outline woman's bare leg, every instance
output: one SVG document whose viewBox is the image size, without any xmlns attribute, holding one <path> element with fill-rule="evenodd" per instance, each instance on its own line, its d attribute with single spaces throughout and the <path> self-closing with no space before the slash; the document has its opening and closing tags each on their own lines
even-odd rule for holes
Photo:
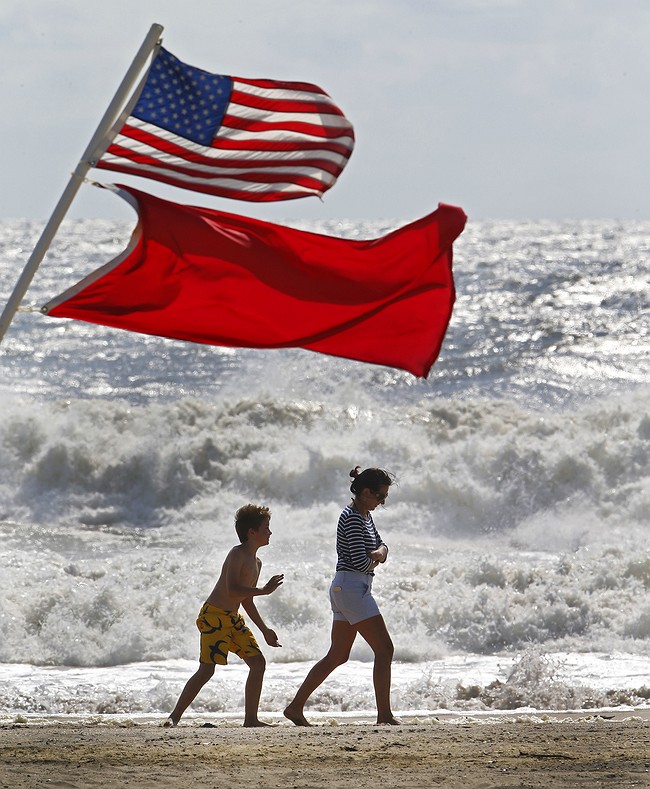
<svg viewBox="0 0 650 789">
<path fill-rule="evenodd" d="M 377 708 L 377 724 L 399 725 L 400 721 L 395 718 L 391 710 L 390 698 L 391 678 L 391 667 L 394 647 L 382 616 L 378 615 L 362 621 L 356 625 L 357 630 L 370 646 L 374 653 L 373 679 Z"/>
<path fill-rule="evenodd" d="M 315 664 L 309 672 L 293 699 L 284 711 L 284 715 L 296 725 L 301 726 L 310 726 L 304 715 L 304 705 L 311 695 L 337 667 L 347 662 L 358 628 L 345 621 L 335 620 L 332 625 L 331 638 L 331 646 L 325 657 Z"/>
</svg>

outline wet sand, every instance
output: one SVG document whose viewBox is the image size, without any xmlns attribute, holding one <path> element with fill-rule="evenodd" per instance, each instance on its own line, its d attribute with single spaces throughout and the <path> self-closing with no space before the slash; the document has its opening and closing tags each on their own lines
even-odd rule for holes
<svg viewBox="0 0 650 789">
<path fill-rule="evenodd" d="M 331 719 L 306 730 L 280 720 L 270 729 L 244 729 L 238 722 L 192 717 L 174 729 L 163 729 L 160 721 L 137 721 L 109 716 L 93 720 L 69 720 L 64 717 L 31 721 L 4 719 L 0 724 L 0 787 L 19 789 L 37 787 L 115 787 L 187 789 L 191 787 L 293 787 L 300 789 L 402 787 L 443 787 L 467 789 L 506 787 L 650 787 L 650 710 L 640 712 L 539 716 L 513 714 L 494 718 L 462 717 L 407 719 L 398 727 L 378 726 L 366 719 L 337 723 Z"/>
</svg>

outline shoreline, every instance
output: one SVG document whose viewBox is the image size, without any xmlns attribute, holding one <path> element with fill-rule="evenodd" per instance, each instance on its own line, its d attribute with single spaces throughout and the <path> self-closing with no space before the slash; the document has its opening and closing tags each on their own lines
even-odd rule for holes
<svg viewBox="0 0 650 789">
<path fill-rule="evenodd" d="M 500 786 L 569 787 L 604 785 L 650 786 L 650 709 L 638 710 L 533 714 L 525 712 L 486 716 L 445 713 L 426 720 L 406 715 L 401 726 L 380 726 L 361 716 L 342 721 L 326 718 L 311 728 L 296 727 L 276 715 L 270 728 L 243 729 L 241 719 L 202 715 L 187 716 L 176 729 L 163 729 L 163 717 L 96 716 L 81 721 L 78 716 L 1 716 L 0 721 L 0 785 L 20 789 L 47 784 L 54 787 L 88 787 L 148 789 L 154 785 L 176 789 L 185 789 L 189 786 L 246 785 L 257 788 L 286 786 L 301 789 L 335 787 L 442 787 L 471 789 Z"/>
<path fill-rule="evenodd" d="M 454 725 L 465 723 L 479 724 L 516 722 L 587 721 L 594 719 L 622 721 L 632 719 L 650 723 L 650 706 L 636 707 L 623 707 L 619 706 L 588 709 L 556 710 L 538 710 L 524 707 L 511 710 L 434 710 L 394 711 L 402 725 L 430 725 L 445 724 Z M 71 725 L 77 726 L 158 727 L 168 718 L 168 712 L 152 713 L 44 713 L 15 712 L 0 712 L 0 730 L 15 727 Z M 376 712 L 371 710 L 316 712 L 306 709 L 306 716 L 315 728 L 343 726 L 377 726 L 391 731 L 391 726 L 375 723 Z M 176 728 L 197 728 L 208 722 L 217 727 L 235 728 L 243 726 L 243 711 L 222 713 L 196 712 L 190 709 L 184 715 Z M 259 718 L 272 728 L 305 729 L 296 726 L 281 713 L 260 711 Z"/>
<path fill-rule="evenodd" d="M 631 717 L 650 722 L 650 704 L 639 707 L 623 706 L 560 710 L 535 709 L 524 707 L 514 709 L 454 710 L 449 709 L 397 711 L 394 715 L 406 725 L 421 725 L 442 723 L 455 724 L 467 722 L 480 723 L 506 723 L 511 720 L 537 722 L 571 720 L 590 720 L 596 718 L 607 720 L 625 720 Z M 103 725 L 123 727 L 138 726 L 159 726 L 167 719 L 169 713 L 46 713 L 12 711 L 0 713 L 0 729 L 16 726 L 40 726 L 69 725 L 90 726 Z M 322 712 L 307 709 L 306 716 L 315 728 L 327 726 L 375 725 L 375 711 L 367 710 Z M 186 712 L 177 728 L 200 727 L 206 722 L 216 727 L 234 727 L 242 725 L 243 711 L 211 713 L 190 711 Z M 259 710 L 260 719 L 274 727 L 296 728 L 282 713 Z"/>
</svg>

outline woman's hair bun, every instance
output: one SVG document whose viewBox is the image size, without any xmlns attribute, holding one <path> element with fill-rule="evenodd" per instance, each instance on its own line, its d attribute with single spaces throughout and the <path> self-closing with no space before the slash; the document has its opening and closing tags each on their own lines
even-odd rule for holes
<svg viewBox="0 0 650 789">
<path fill-rule="evenodd" d="M 385 485 L 390 486 L 395 482 L 395 478 L 393 474 L 383 469 L 371 467 L 360 471 L 361 467 L 358 466 L 349 473 L 353 480 L 350 487 L 351 492 L 355 494 L 360 493 L 364 488 L 368 488 L 372 491 L 377 491 L 380 486 Z"/>
</svg>

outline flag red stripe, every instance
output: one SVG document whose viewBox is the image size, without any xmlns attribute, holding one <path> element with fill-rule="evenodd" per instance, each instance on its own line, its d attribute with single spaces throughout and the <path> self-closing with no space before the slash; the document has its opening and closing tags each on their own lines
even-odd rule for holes
<svg viewBox="0 0 650 789">
<path fill-rule="evenodd" d="M 296 81 L 288 81 L 264 79 L 244 78 L 237 76 L 232 77 L 234 82 L 247 84 L 253 87 L 267 89 L 278 90 L 276 89 L 295 91 L 307 93 L 320 94 L 329 98 L 328 94 L 318 86 L 312 83 Z"/>
<path fill-rule="evenodd" d="M 325 154 L 330 153 L 340 157 L 342 170 L 351 152 L 352 146 L 347 146 L 330 140 L 310 141 L 304 140 L 283 141 L 275 140 L 253 139 L 245 140 L 220 138 L 213 140 L 211 147 L 204 150 L 209 151 L 243 151 L 252 156 L 259 156 L 264 153 L 292 153 L 296 155 L 306 155 L 306 152 L 321 151 Z M 128 137 L 155 147 L 164 152 L 174 153 L 185 158 L 196 157 L 196 161 L 200 161 L 201 154 L 182 146 L 166 137 L 151 133 L 141 127 L 126 124 L 120 131 L 120 135 Z M 209 163 L 219 164 L 221 160 L 205 154 L 205 158 Z"/>
<path fill-rule="evenodd" d="M 276 113 L 284 112 L 289 113 L 304 113 L 328 115 L 337 115 L 344 118 L 343 114 L 336 106 L 326 102 L 318 102 L 310 99 L 296 100 L 283 99 L 281 100 L 262 97 L 233 89 L 231 96 L 231 104 L 235 104 Z"/>
<path fill-rule="evenodd" d="M 238 117 L 230 114 L 226 114 L 223 119 L 222 126 L 235 129 L 243 130 L 249 133 L 260 133 L 277 130 L 286 132 L 291 131 L 307 135 L 335 139 L 341 135 L 341 129 L 334 127 L 329 127 L 298 121 L 269 122 L 264 120 L 255 120 Z"/>
<path fill-rule="evenodd" d="M 290 160 L 265 162 L 257 162 L 253 160 L 234 161 L 224 160 L 219 160 L 219 166 L 199 167 L 201 163 L 187 157 L 188 164 L 197 164 L 196 167 L 185 167 L 175 162 L 171 163 L 145 153 L 138 152 L 115 144 L 109 148 L 105 161 L 111 161 L 111 156 L 129 159 L 135 164 L 143 164 L 162 167 L 198 177 L 233 177 L 251 180 L 257 175 L 261 177 L 276 177 L 279 171 L 285 172 L 286 177 L 310 177 L 309 173 L 311 169 L 311 176 L 319 183 L 323 182 L 323 173 L 328 173 L 335 178 L 340 169 L 330 163 L 317 160 L 312 161 L 308 160 L 295 163 Z M 239 172 L 240 168 L 246 172 Z"/>
<path fill-rule="evenodd" d="M 283 201 L 297 199 L 310 195 L 320 196 L 324 190 L 322 186 L 318 190 L 310 191 L 288 185 L 281 189 L 273 188 L 273 184 L 263 186 L 263 191 L 255 188 L 256 184 L 248 184 L 244 181 L 240 181 L 240 188 L 229 187 L 202 182 L 199 178 L 184 179 L 162 172 L 149 172 L 128 164 L 121 164 L 117 166 L 108 161 L 102 159 L 95 165 L 99 168 L 136 176 L 145 177 L 177 187 L 215 196 L 251 202 L 264 202 Z M 156 161 L 156 166 L 160 168 L 160 163 Z"/>
<path fill-rule="evenodd" d="M 288 169 L 279 171 L 276 169 L 272 171 L 253 170 L 243 173 L 239 172 L 235 173 L 222 172 L 217 168 L 211 168 L 207 170 L 198 170 L 177 165 L 170 165 L 162 161 L 113 146 L 113 154 L 118 157 L 126 156 L 136 165 L 152 166 L 194 178 L 207 180 L 221 178 L 250 182 L 254 182 L 259 184 L 290 183 L 317 191 L 322 189 L 324 184 L 322 180 L 317 177 L 311 177 L 305 173 L 292 172 Z M 314 168 L 317 174 L 323 170 Z"/>
<path fill-rule="evenodd" d="M 217 169 L 224 168 L 238 168 L 317 167 L 338 177 L 343 167 L 335 162 L 315 156 L 308 158 L 302 155 L 294 157 L 285 156 L 271 159 L 264 157 L 264 151 L 254 156 L 250 152 L 247 157 L 234 155 L 228 158 L 212 158 L 179 146 L 172 142 L 139 129 L 128 128 L 122 132 L 128 131 L 128 137 L 154 148 L 162 153 L 178 157 L 195 164 Z M 113 143 L 107 150 L 107 154 L 122 156 L 135 160 L 140 156 L 153 158 L 153 153 L 148 154 L 118 143 Z M 277 153 L 291 153 L 284 150 Z"/>
</svg>

